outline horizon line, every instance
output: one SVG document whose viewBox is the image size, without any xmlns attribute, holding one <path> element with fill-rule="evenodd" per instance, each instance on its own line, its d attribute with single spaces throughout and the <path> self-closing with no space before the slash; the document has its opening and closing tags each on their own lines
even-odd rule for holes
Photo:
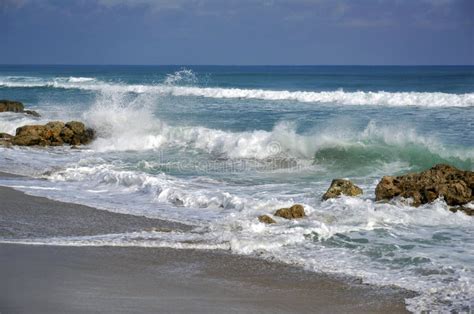
<svg viewBox="0 0 474 314">
<path fill-rule="evenodd" d="M 339 67 L 349 66 L 360 67 L 381 66 L 404 67 L 411 67 L 418 66 L 422 67 L 437 66 L 474 66 L 474 64 L 183 64 L 115 64 L 92 64 L 79 64 L 57 63 L 58 64 L 50 63 L 29 63 L 1 64 L 0 62 L 0 66 L 211 66 L 220 67 L 218 66 L 226 67 L 224 66 L 233 67 L 279 67 L 277 66 L 286 67 L 307 67 L 314 66 L 322 67 L 326 66 L 331 67 L 341 66 Z"/>
</svg>

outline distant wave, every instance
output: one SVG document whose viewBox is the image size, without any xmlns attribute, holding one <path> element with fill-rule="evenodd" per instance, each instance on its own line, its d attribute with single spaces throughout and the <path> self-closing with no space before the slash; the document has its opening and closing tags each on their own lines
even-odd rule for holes
<svg viewBox="0 0 474 314">
<path fill-rule="evenodd" d="M 163 95 L 203 97 L 221 99 L 250 99 L 276 101 L 294 101 L 308 103 L 315 103 L 349 105 L 392 106 L 390 107 L 405 106 L 438 107 L 474 107 L 474 93 L 456 94 L 451 94 L 439 92 L 407 92 L 363 91 L 349 92 L 341 90 L 333 91 L 295 91 L 229 88 L 209 87 L 183 86 L 172 85 L 175 82 L 184 81 L 188 82 L 194 80 L 184 73 L 179 73 L 167 78 L 164 84 L 149 85 L 114 83 L 101 81 L 90 78 L 60 78 L 39 80 L 38 78 L 24 79 L 19 80 L 11 77 L 0 77 L 0 87 L 21 88 L 50 88 L 77 89 L 108 93 L 145 93 Z"/>
<path fill-rule="evenodd" d="M 95 78 L 85 77 L 69 77 L 68 81 L 72 83 L 77 83 L 88 82 L 95 81 Z"/>
</svg>

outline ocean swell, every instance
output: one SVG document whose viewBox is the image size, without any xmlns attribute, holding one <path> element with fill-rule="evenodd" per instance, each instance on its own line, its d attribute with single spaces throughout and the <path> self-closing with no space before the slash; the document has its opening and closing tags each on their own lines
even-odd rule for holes
<svg viewBox="0 0 474 314">
<path fill-rule="evenodd" d="M 98 139 L 90 146 L 96 151 L 123 151 L 134 150 L 138 151 L 177 148 L 192 152 L 209 154 L 212 158 L 227 159 L 248 159 L 263 160 L 275 158 L 312 161 L 317 164 L 332 165 L 344 169 L 366 167 L 394 162 L 405 162 L 416 168 L 428 167 L 438 163 L 449 163 L 465 169 L 472 169 L 474 165 L 474 150 L 464 147 L 447 147 L 436 139 L 428 136 L 420 135 L 415 129 L 402 125 L 382 126 L 371 120 L 363 129 L 353 128 L 335 123 L 330 123 L 324 128 L 303 133 L 297 133 L 297 123 L 286 121 L 278 122 L 271 131 L 259 130 L 240 132 L 233 132 L 199 126 L 172 126 L 155 117 L 150 107 L 141 107 L 142 101 L 133 102 L 122 105 L 120 99 L 108 99 L 93 106 L 84 116 L 89 125 L 98 130 Z"/>
<path fill-rule="evenodd" d="M 19 78 L 15 77 L 0 77 L 0 87 L 15 88 L 42 88 L 78 89 L 99 92 L 129 93 L 180 96 L 202 97 L 220 99 L 250 99 L 272 101 L 295 101 L 299 102 L 358 106 L 362 105 L 395 107 L 402 106 L 437 107 L 474 107 L 474 93 L 458 94 L 452 94 L 437 92 L 397 92 L 375 91 L 361 91 L 349 92 L 341 90 L 331 91 L 296 91 L 230 88 L 186 86 L 179 86 L 175 84 L 190 83 L 196 83 L 196 78 L 186 72 L 178 72 L 168 76 L 162 84 L 149 85 L 141 84 L 127 84 L 101 81 L 90 78 L 76 77 L 43 79 L 32 77 Z"/>
</svg>

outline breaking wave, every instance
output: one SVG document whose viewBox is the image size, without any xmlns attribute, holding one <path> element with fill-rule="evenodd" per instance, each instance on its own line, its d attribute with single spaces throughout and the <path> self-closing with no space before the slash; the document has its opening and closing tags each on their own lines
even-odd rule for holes
<svg viewBox="0 0 474 314">
<path fill-rule="evenodd" d="M 240 132 L 233 132 L 201 126 L 171 126 L 154 116 L 151 109 L 133 104 L 120 105 L 120 101 L 106 102 L 99 102 L 85 114 L 85 120 L 98 131 L 99 138 L 91 145 L 95 151 L 123 151 L 134 150 L 139 151 L 168 148 L 172 147 L 209 154 L 215 158 L 234 159 L 250 159 L 263 160 L 274 157 L 313 161 L 318 164 L 332 165 L 344 169 L 370 167 L 377 163 L 405 162 L 416 167 L 428 167 L 437 163 L 450 163 L 459 167 L 470 169 L 474 168 L 474 150 L 468 147 L 447 147 L 434 138 L 418 134 L 415 129 L 402 126 L 382 126 L 371 120 L 362 130 L 330 124 L 324 129 L 301 134 L 297 132 L 297 126 L 294 122 L 282 121 L 274 126 L 271 131 L 259 130 Z"/>
<path fill-rule="evenodd" d="M 348 92 L 343 90 L 331 91 L 297 91 L 275 90 L 228 88 L 187 86 L 176 86 L 185 83 L 196 83 L 196 76 L 190 70 L 183 70 L 167 76 L 163 84 L 150 85 L 138 84 L 127 84 L 101 81 L 90 78 L 79 77 L 43 79 L 31 77 L 0 77 L 0 87 L 15 88 L 48 88 L 77 89 L 101 92 L 129 93 L 200 97 L 220 99 L 251 99 L 273 101 L 294 101 L 308 103 L 320 103 L 324 104 L 386 106 L 394 107 L 401 106 L 444 107 L 474 107 L 474 93 L 456 94 L 451 94 L 439 92 L 396 92 L 374 91 L 362 91 Z"/>
</svg>

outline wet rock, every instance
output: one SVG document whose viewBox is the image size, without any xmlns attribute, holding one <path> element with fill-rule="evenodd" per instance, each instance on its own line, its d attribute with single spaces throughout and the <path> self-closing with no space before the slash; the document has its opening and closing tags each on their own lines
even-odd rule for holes
<svg viewBox="0 0 474 314">
<path fill-rule="evenodd" d="M 12 112 L 23 113 L 31 115 L 35 117 L 40 117 L 39 113 L 35 111 L 31 110 L 25 110 L 24 107 L 23 103 L 17 101 L 5 100 L 0 100 L 0 112 Z"/>
<path fill-rule="evenodd" d="M 75 121 L 71 121 L 67 123 L 66 122 L 66 126 L 71 130 L 72 130 L 74 134 L 81 134 L 85 132 L 85 125 L 81 122 Z"/>
<path fill-rule="evenodd" d="M 417 206 L 434 201 L 440 197 L 442 197 L 448 205 L 455 206 L 464 205 L 474 200 L 473 189 L 474 191 L 474 172 L 470 171 L 464 171 L 448 165 L 443 164 L 439 164 L 425 171 L 418 173 L 412 173 L 401 176 L 386 176 L 381 179 L 376 188 L 375 192 L 377 201 L 384 200 L 389 200 L 395 197 L 412 198 L 412 206 Z"/>
<path fill-rule="evenodd" d="M 15 137 L 11 140 L 14 145 L 27 146 L 37 145 L 44 146 L 59 146 L 64 144 L 68 144 L 76 146 L 78 145 L 87 144 L 94 138 L 94 130 L 85 127 L 83 123 L 75 121 L 68 122 L 66 124 L 60 121 L 48 122 L 46 125 L 28 125 L 17 128 Z"/>
<path fill-rule="evenodd" d="M 33 110 L 24 110 L 23 113 L 31 115 L 35 117 L 40 117 L 40 114 L 37 112 Z"/>
<path fill-rule="evenodd" d="M 464 206 L 459 206 L 457 207 L 450 207 L 449 210 L 454 213 L 456 213 L 458 211 L 464 212 L 466 215 L 470 216 L 474 216 L 474 208 L 472 208 Z"/>
<path fill-rule="evenodd" d="M 7 133 L 4 133 L 0 132 L 0 146 L 10 148 L 12 145 L 11 140 L 13 137 L 13 136 Z"/>
<path fill-rule="evenodd" d="M 20 102 L 16 101 L 4 100 L 0 100 L 0 112 L 23 112 L 24 110 L 24 105 Z"/>
<path fill-rule="evenodd" d="M 268 224 L 272 224 L 277 222 L 274 219 L 267 215 L 260 215 L 262 216 L 258 216 L 258 220 L 263 223 Z"/>
<path fill-rule="evenodd" d="M 357 186 L 353 184 L 350 180 L 342 179 L 334 179 L 331 184 L 329 188 L 323 196 L 321 200 L 325 200 L 338 197 L 342 195 L 352 196 L 356 196 L 362 194 L 363 190 Z"/>
<path fill-rule="evenodd" d="M 282 208 L 277 210 L 274 215 L 280 217 L 287 219 L 294 219 L 301 218 L 305 216 L 306 216 L 303 206 L 299 204 L 295 204 L 289 208 Z"/>
<path fill-rule="evenodd" d="M 7 140 L 11 140 L 14 136 L 7 133 L 0 132 L 0 139 Z"/>
</svg>

